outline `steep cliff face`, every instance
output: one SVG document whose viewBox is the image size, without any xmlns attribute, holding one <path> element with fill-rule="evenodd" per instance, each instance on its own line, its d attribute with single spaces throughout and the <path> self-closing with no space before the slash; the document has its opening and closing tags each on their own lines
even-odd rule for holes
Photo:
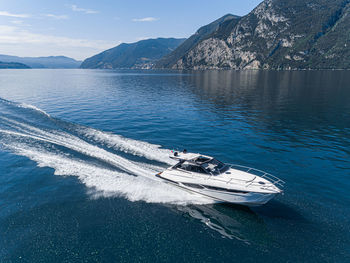
<svg viewBox="0 0 350 263">
<path fill-rule="evenodd" d="M 187 39 L 178 47 L 174 51 L 167 55 L 166 55 L 156 62 L 155 65 L 156 68 L 168 68 L 173 66 L 180 59 L 203 40 L 204 40 L 213 35 L 217 31 L 218 31 L 220 27 L 229 28 L 233 24 L 237 23 L 240 17 L 230 14 L 228 14 L 220 18 L 207 25 L 203 26 L 196 31 L 196 33 L 191 36 Z"/>
<path fill-rule="evenodd" d="M 250 13 L 239 19 L 233 24 L 227 23 L 222 25 L 208 37 L 204 39 L 183 55 L 170 67 L 176 69 L 216 69 L 220 68 L 243 69 L 297 69 L 320 68 L 350 68 L 349 50 L 350 26 L 350 4 L 350 0 L 334 0 L 330 1 L 320 0 L 265 0 Z"/>
</svg>

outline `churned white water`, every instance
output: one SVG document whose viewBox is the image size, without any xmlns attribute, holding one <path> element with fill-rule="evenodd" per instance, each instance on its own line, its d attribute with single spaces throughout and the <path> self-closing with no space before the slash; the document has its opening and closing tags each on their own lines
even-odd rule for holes
<svg viewBox="0 0 350 263">
<path fill-rule="evenodd" d="M 160 181 L 154 175 L 158 172 L 163 170 L 166 166 L 175 163 L 169 156 L 170 150 L 162 149 L 160 145 L 151 144 L 146 142 L 126 138 L 122 136 L 74 124 L 64 125 L 64 122 L 55 119 L 45 112 L 31 105 L 13 103 L 6 101 L 1 101 L 0 106 L 3 110 L 0 119 L 0 145 L 16 154 L 25 156 L 36 162 L 39 167 L 49 167 L 55 170 L 54 174 L 61 176 L 76 176 L 88 189 L 88 193 L 93 197 L 101 197 L 120 196 L 132 201 L 143 201 L 147 202 L 185 204 L 194 203 L 198 204 L 212 202 L 206 198 L 189 193 Z M 133 155 L 141 157 L 145 162 L 128 160 L 127 155 Z M 156 161 L 165 165 L 151 164 L 146 160 Z M 42 118 L 36 118 L 38 114 Z M 123 156 L 117 154 L 123 152 Z"/>
</svg>

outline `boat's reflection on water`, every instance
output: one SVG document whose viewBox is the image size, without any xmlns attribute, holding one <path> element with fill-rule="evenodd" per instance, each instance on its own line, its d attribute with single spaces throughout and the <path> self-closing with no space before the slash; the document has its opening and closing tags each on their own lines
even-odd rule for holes
<svg viewBox="0 0 350 263">
<path fill-rule="evenodd" d="M 253 243 L 259 243 L 263 240 L 268 239 L 268 232 L 263 220 L 248 207 L 239 206 L 227 204 L 209 204 L 205 205 L 197 205 L 179 206 L 173 207 L 174 210 L 199 221 L 212 230 L 216 231 L 222 238 L 235 239 L 249 245 Z"/>
</svg>

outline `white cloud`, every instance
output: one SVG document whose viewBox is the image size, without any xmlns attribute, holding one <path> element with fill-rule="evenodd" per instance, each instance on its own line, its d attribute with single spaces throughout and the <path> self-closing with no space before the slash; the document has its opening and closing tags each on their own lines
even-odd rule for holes
<svg viewBox="0 0 350 263">
<path fill-rule="evenodd" d="M 149 37 L 138 37 L 137 36 L 136 41 L 139 41 L 149 39 Z"/>
<path fill-rule="evenodd" d="M 68 19 L 68 16 L 66 15 L 45 14 L 44 14 L 40 16 L 35 16 L 27 14 L 18 14 L 10 13 L 6 11 L 0 11 L 0 16 L 3 16 L 17 18 L 38 18 L 47 17 L 57 19 L 57 20 L 62 19 Z M 19 24 L 23 24 L 23 21 L 22 21 L 18 19 L 16 20 L 11 21 L 11 23 L 19 25 Z M 89 11 L 92 12 L 92 10 Z"/>
<path fill-rule="evenodd" d="M 10 21 L 10 22 L 16 25 L 22 25 L 23 23 L 23 21 L 21 20 L 14 20 Z"/>
<path fill-rule="evenodd" d="M 6 34 L 13 33 L 15 31 L 16 27 L 12 26 L 2 25 L 0 25 L 0 38 L 1 36 L 1 35 Z"/>
<path fill-rule="evenodd" d="M 0 49 L 2 53 L 12 54 L 16 55 L 27 56 L 66 55 L 79 59 L 83 59 L 106 49 L 116 46 L 116 42 L 109 42 L 101 40 L 95 40 L 72 38 L 61 36 L 39 34 L 14 26 L 0 25 Z"/>
<path fill-rule="evenodd" d="M 150 17 L 147 17 L 143 18 L 135 18 L 131 20 L 134 22 L 151 22 L 159 20 L 158 18 Z"/>
<path fill-rule="evenodd" d="M 82 47 L 104 47 L 106 48 L 111 46 L 103 41 L 93 41 L 85 39 L 72 38 L 50 35 L 48 35 L 33 33 L 27 30 L 24 30 L 17 27 L 13 26 L 0 25 L 0 44 L 15 44 L 22 43 L 20 44 L 32 43 L 49 44 L 53 44 L 61 46 Z"/>
<path fill-rule="evenodd" d="M 28 14 L 15 14 L 5 11 L 0 11 L 0 16 L 14 17 L 19 18 L 27 18 L 31 16 Z"/>
<path fill-rule="evenodd" d="M 71 5 L 70 7 L 73 11 L 78 12 L 82 12 L 86 14 L 94 14 L 98 13 L 98 11 L 90 9 L 82 8 L 81 8 L 76 5 Z"/>
<path fill-rule="evenodd" d="M 25 23 L 25 21 L 17 19 L 9 21 L 11 23 L 16 26 L 21 27 L 30 27 L 31 25 L 27 23 Z"/>
<path fill-rule="evenodd" d="M 48 14 L 44 14 L 44 16 L 58 20 L 67 19 L 68 19 L 68 16 L 66 15 L 62 15 Z"/>
</svg>

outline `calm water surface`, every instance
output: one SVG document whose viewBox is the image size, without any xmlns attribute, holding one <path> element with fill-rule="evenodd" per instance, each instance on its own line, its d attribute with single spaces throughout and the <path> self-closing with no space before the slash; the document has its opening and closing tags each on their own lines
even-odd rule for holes
<svg viewBox="0 0 350 263">
<path fill-rule="evenodd" d="M 201 72 L 59 70 L 58 70 L 0 70 L 0 262 L 280 262 L 350 262 L 350 162 L 350 75 L 348 71 L 316 71 L 294 72 L 260 71 L 223 71 Z M 168 149 L 186 149 L 215 156 L 222 161 L 250 166 L 267 171 L 286 181 L 285 193 L 263 207 L 247 208 L 233 205 L 211 204 L 204 200 L 150 179 L 155 171 L 163 169 L 170 163 L 167 157 Z"/>
</svg>

